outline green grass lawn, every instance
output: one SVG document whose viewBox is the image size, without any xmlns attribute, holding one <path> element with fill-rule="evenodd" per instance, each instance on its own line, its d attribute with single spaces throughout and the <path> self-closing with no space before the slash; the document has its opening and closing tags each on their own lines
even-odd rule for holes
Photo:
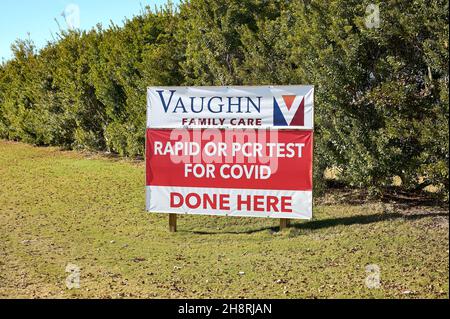
<svg viewBox="0 0 450 319">
<path fill-rule="evenodd" d="M 449 238 L 448 209 L 424 205 L 402 205 L 391 202 L 337 200 L 332 193 L 316 202 L 313 221 L 300 221 L 284 232 L 278 232 L 279 220 L 198 216 L 181 216 L 178 220 L 178 233 L 168 233 L 168 215 L 147 214 L 144 210 L 144 166 L 142 162 L 134 162 L 72 152 L 63 152 L 53 148 L 38 148 L 22 144 L 0 141 L 0 297 L 15 298 L 85 297 L 94 298 L 188 298 L 192 297 L 207 298 L 443 298 L 449 298 Z M 69 290 L 65 286 L 67 264 L 74 264 L 81 268 L 80 288 Z M 380 267 L 381 287 L 369 289 L 365 286 L 366 268 L 371 263 Z"/>
</svg>

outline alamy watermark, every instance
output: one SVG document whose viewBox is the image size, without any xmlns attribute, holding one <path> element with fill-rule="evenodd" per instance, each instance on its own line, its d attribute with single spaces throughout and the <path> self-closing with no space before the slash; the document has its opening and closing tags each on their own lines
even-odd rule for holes
<svg viewBox="0 0 450 319">
<path fill-rule="evenodd" d="M 380 8 L 378 4 L 370 4 L 366 7 L 365 26 L 369 29 L 380 28 L 381 23 L 380 14 Z"/>
<path fill-rule="evenodd" d="M 79 289 L 80 287 L 80 277 L 81 271 L 80 267 L 74 264 L 69 263 L 65 268 L 65 272 L 69 273 L 69 274 L 66 278 L 65 283 L 67 288 L 70 289 Z"/>
<path fill-rule="evenodd" d="M 65 8 L 62 14 L 69 30 L 75 30 L 80 28 L 80 10 L 79 5 L 71 3 L 73 4 L 68 4 Z"/>
<path fill-rule="evenodd" d="M 367 275 L 365 279 L 365 284 L 367 288 L 372 289 L 379 289 L 381 286 L 381 274 L 380 267 L 376 264 L 370 264 L 365 267 L 365 271 Z"/>
</svg>

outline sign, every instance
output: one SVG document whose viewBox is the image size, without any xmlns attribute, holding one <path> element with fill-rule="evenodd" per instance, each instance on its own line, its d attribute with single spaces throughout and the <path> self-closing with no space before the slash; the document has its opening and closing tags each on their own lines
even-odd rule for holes
<svg viewBox="0 0 450 319">
<path fill-rule="evenodd" d="M 147 211 L 161 213 L 282 218 L 291 219 L 310 219 L 312 215 L 312 168 L 313 146 L 313 88 L 306 86 L 283 87 L 172 88 L 148 88 L 148 109 L 146 141 L 146 159 Z"/>
</svg>

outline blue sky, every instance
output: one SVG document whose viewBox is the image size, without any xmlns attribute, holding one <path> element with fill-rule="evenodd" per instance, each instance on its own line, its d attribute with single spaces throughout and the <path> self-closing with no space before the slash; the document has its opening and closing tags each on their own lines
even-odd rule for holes
<svg viewBox="0 0 450 319">
<path fill-rule="evenodd" d="M 166 3 L 166 0 L 71 0 L 67 1 L 63 0 L 0 0 L 0 61 L 11 57 L 10 45 L 18 38 L 27 39 L 30 32 L 30 37 L 39 48 L 45 45 L 59 29 L 56 19 L 63 30 L 72 27 L 74 28 L 89 29 L 100 22 L 106 27 L 111 20 L 119 25 L 124 19 L 124 17 L 131 17 L 140 12 L 141 8 L 148 5 L 153 9 L 155 5 L 160 5 Z M 172 1 L 176 3 L 179 1 Z"/>
</svg>

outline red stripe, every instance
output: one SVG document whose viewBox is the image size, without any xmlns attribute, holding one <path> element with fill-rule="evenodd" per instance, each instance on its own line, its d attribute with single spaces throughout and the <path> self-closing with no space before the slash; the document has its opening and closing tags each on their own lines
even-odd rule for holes
<svg viewBox="0 0 450 319">
<path fill-rule="evenodd" d="M 296 113 L 293 118 L 290 124 L 290 126 L 304 126 L 305 110 L 305 98 L 303 98 Z"/>
<path fill-rule="evenodd" d="M 171 130 L 147 129 L 146 167 L 147 175 L 147 185 L 162 186 L 198 187 L 219 188 L 254 189 L 289 190 L 309 191 L 312 190 L 312 155 L 313 135 L 313 131 L 283 130 L 278 132 L 278 143 L 301 143 L 305 144 L 302 150 L 302 157 L 284 158 L 278 158 L 278 170 L 266 180 L 253 178 L 227 179 L 220 176 L 220 169 L 224 163 L 206 163 L 204 158 L 201 162 L 203 165 L 210 164 L 214 166 L 215 178 L 205 178 L 207 177 L 196 178 L 191 174 L 185 178 L 185 163 L 174 163 L 172 159 L 169 155 L 155 155 L 155 143 L 159 142 L 165 145 L 168 143 L 172 146 L 181 139 L 171 141 L 170 136 L 172 132 L 176 133 L 185 132 L 192 142 L 194 134 L 200 134 L 205 132 L 205 130 Z M 254 165 L 268 165 L 256 158 L 254 164 L 248 159 L 242 164 L 249 169 Z M 231 147 L 231 142 L 225 142 L 225 131 L 221 130 L 219 136 L 226 145 L 229 151 Z M 266 140 L 273 143 L 277 141 L 270 141 L 269 136 L 269 131 L 265 131 Z M 245 133 L 237 133 L 237 138 L 244 138 Z M 237 162 L 235 157 L 231 163 L 225 163 L 231 165 Z M 206 141 L 202 141 L 202 147 L 212 139 Z M 275 160 L 275 155 L 270 159 Z M 210 157 L 205 160 L 213 159 Z M 214 144 L 217 146 L 217 140 Z"/>
</svg>

